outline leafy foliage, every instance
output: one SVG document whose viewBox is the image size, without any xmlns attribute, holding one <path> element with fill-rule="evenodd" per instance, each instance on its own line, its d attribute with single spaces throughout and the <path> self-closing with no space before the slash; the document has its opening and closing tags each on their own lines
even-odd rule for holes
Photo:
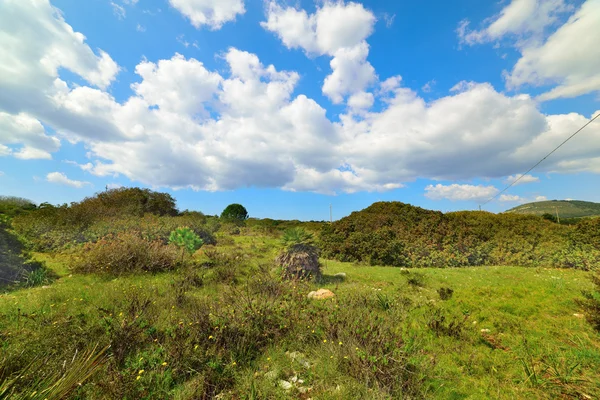
<svg viewBox="0 0 600 400">
<path fill-rule="evenodd" d="M 281 240 L 286 249 L 296 245 L 314 245 L 314 238 L 312 233 L 308 232 L 303 228 L 299 227 L 291 228 L 285 230 Z"/>
<path fill-rule="evenodd" d="M 221 214 L 221 218 L 226 221 L 231 222 L 242 222 L 248 219 L 248 213 L 245 207 L 240 204 L 235 203 L 229 205 L 225 208 Z"/>
<path fill-rule="evenodd" d="M 324 227 L 320 236 L 320 242 L 325 256 L 343 261 L 353 261 L 366 262 L 372 265 L 388 265 L 406 267 L 453 267 L 487 265 L 550 265 L 591 269 L 600 261 L 598 249 L 597 230 L 600 219 L 582 220 L 575 228 L 555 224 L 533 215 L 504 214 L 497 215 L 485 212 L 456 212 L 445 214 L 397 202 L 380 202 Z"/>
<path fill-rule="evenodd" d="M 74 263 L 74 270 L 81 272 L 94 273 L 107 273 L 117 275 L 138 272 L 160 272 L 174 269 L 177 264 L 178 254 L 175 246 L 168 246 L 157 240 L 147 240 L 143 238 L 136 232 L 121 232 L 115 235 L 110 235 L 94 243 L 89 243 L 85 245 L 79 257 Z"/>
<path fill-rule="evenodd" d="M 188 227 L 180 227 L 171 232 L 169 239 L 169 244 L 173 244 L 182 249 L 182 262 L 184 253 L 186 251 L 190 254 L 192 254 L 202 246 L 203 242 L 201 238 L 197 235 Z"/>
<path fill-rule="evenodd" d="M 600 332 L 600 273 L 595 273 L 597 274 L 591 276 L 591 279 L 595 287 L 595 291 L 587 291 L 583 292 L 583 299 L 578 299 L 577 302 L 584 310 L 586 318 L 591 325 L 598 331 Z"/>
</svg>

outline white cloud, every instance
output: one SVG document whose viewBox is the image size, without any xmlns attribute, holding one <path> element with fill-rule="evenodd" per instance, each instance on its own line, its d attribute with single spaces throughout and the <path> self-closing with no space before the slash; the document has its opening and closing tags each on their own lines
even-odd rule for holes
<svg viewBox="0 0 600 400">
<path fill-rule="evenodd" d="M 503 194 L 499 196 L 499 201 L 502 202 L 518 202 L 523 203 L 527 201 L 521 197 L 517 195 L 509 195 Z"/>
<path fill-rule="evenodd" d="M 72 180 L 67 177 L 64 173 L 58 172 L 52 172 L 46 175 L 46 179 L 48 182 L 58 184 L 69 186 L 77 188 L 81 188 L 87 185 L 91 185 L 91 183 L 83 181 Z"/>
<path fill-rule="evenodd" d="M 2 171 L 0 171 L 0 177 L 4 176 L 6 174 Z"/>
<path fill-rule="evenodd" d="M 600 90 L 600 49 L 598 45 L 600 41 L 600 0 L 588 0 L 581 7 L 568 21 L 555 32 L 542 44 L 538 46 L 531 46 L 523 49 L 522 56 L 515 65 L 511 73 L 507 75 L 507 85 L 511 88 L 518 88 L 526 84 L 537 86 L 548 85 L 558 85 L 538 98 L 543 101 L 563 97 L 573 97 Z"/>
<path fill-rule="evenodd" d="M 539 182 L 540 180 L 539 178 L 528 174 L 527 175 L 515 174 L 516 175 L 511 175 L 505 178 L 504 182 L 507 184 L 510 184 L 514 182 L 518 179 L 520 180 L 513 185 L 518 185 L 535 182 Z"/>
<path fill-rule="evenodd" d="M 55 137 L 47 135 L 43 125 L 36 119 L 27 114 L 23 113 L 13 115 L 0 111 L 0 155 L 4 155 L 13 154 L 15 157 L 23 159 L 50 159 L 52 158 L 50 153 L 58 150 L 60 146 L 60 141 Z M 15 152 L 5 145 L 22 145 L 21 149 Z"/>
<path fill-rule="evenodd" d="M 374 96 L 372 93 L 364 92 L 358 92 L 351 96 L 348 100 L 348 106 L 355 111 L 361 110 L 365 110 L 371 108 L 374 102 Z"/>
<path fill-rule="evenodd" d="M 376 19 L 372 12 L 366 10 L 362 4 L 352 2 L 334 1 L 328 0 L 312 14 L 308 14 L 305 10 L 301 10 L 291 7 L 284 8 L 274 1 L 269 2 L 266 22 L 260 23 L 263 28 L 275 33 L 288 48 L 301 48 L 309 55 L 328 55 L 333 57 L 330 63 L 333 72 L 325 80 L 322 90 L 335 104 L 343 102 L 344 97 L 362 91 L 377 80 L 374 68 L 367 60 L 369 47 L 365 40 L 372 33 Z"/>
<path fill-rule="evenodd" d="M 97 68 L 101 61 L 82 41 L 65 43 L 61 35 L 46 35 L 37 40 L 21 40 L 29 33 L 16 28 L 0 33 L 0 51 L 7 62 L 0 65 L 22 65 L 24 69 L 9 70 L 11 80 L 0 74 L 0 110 L 12 125 L 16 115 L 30 118 L 32 128 L 22 135 L 2 134 L 0 152 L 35 154 L 26 147 L 52 153 L 59 144 L 48 132 L 85 147 L 89 161 L 80 168 L 99 176 L 122 176 L 149 186 L 209 190 L 227 190 L 250 186 L 333 193 L 342 192 L 388 190 L 401 187 L 403 183 L 419 178 L 455 181 L 477 178 L 501 178 L 524 171 L 577 129 L 587 117 L 579 114 L 545 115 L 539 111 L 537 102 L 526 95 L 510 95 L 496 91 L 490 84 L 463 82 L 447 96 L 431 102 L 402 86 L 402 77 L 396 76 L 379 83 L 372 92 L 357 88 L 348 89 L 348 109 L 335 120 L 328 119 L 326 110 L 313 100 L 295 91 L 300 77 L 296 71 L 281 71 L 272 65 L 264 65 L 256 55 L 233 48 L 221 55 L 229 68 L 220 72 L 208 70 L 201 61 L 176 54 L 169 59 L 140 62 L 135 70 L 139 77 L 129 98 L 118 100 L 100 87 L 68 84 L 34 62 L 52 48 L 67 47 L 74 58 L 62 62 L 77 66 L 91 54 Z M 600 172 L 600 124 L 590 126 L 539 167 L 539 172 Z M 58 14 L 40 14 L 40 8 L 17 14 L 27 25 L 40 29 L 57 24 L 67 31 L 71 29 Z M 22 11 L 22 2 L 10 2 L 11 6 Z M 375 111 L 368 106 L 376 101 L 382 105 Z M 7 13 L 14 16 L 16 11 L 9 7 Z"/>
<path fill-rule="evenodd" d="M 113 2 L 110 3 L 110 4 L 113 9 L 113 12 L 116 17 L 121 20 L 125 18 L 126 16 L 126 11 L 124 7 L 120 5 Z"/>
<path fill-rule="evenodd" d="M 244 0 L 169 0 L 170 5 L 176 9 L 186 17 L 188 18 L 194 27 L 199 28 L 205 25 L 214 30 L 220 29 L 224 23 L 234 21 L 237 16 L 245 13 Z"/>
<path fill-rule="evenodd" d="M 536 196 L 533 201 L 536 202 L 542 201 L 546 201 L 548 200 L 546 196 Z"/>
<path fill-rule="evenodd" d="M 376 81 L 375 69 L 365 60 L 368 54 L 369 48 L 366 42 L 362 42 L 358 45 L 351 48 L 342 48 L 337 51 L 330 63 L 333 72 L 325 79 L 322 90 L 335 104 L 342 103 L 345 96 L 361 92 L 368 86 Z"/>
<path fill-rule="evenodd" d="M 519 89 L 525 85 L 554 87 L 539 96 L 539 100 L 544 101 L 560 98 L 576 97 L 588 93 L 600 91 L 600 49 L 597 44 L 600 40 L 600 0 L 587 0 L 577 9 L 564 0 L 513 0 L 499 14 L 486 20 L 484 29 L 478 30 L 469 30 L 469 20 L 462 21 L 457 30 L 461 43 L 471 45 L 508 39 L 514 43 L 522 55 L 510 72 L 505 72 L 507 89 Z M 564 24 L 563 16 L 573 13 Z M 562 23 L 558 28 L 554 28 L 558 23 Z"/>
<path fill-rule="evenodd" d="M 446 185 L 438 184 L 436 185 L 428 185 L 425 189 L 425 197 L 434 200 L 439 200 L 446 199 L 454 201 L 465 201 L 465 200 L 481 202 L 487 200 L 497 194 L 499 190 L 493 186 L 474 185 L 464 184 L 456 184 Z"/>
<path fill-rule="evenodd" d="M 561 14 L 570 11 L 571 7 L 562 0 L 513 0 L 502 9 L 499 14 L 485 20 L 485 27 L 480 30 L 469 30 L 470 21 L 466 20 L 461 21 L 457 32 L 462 43 L 469 45 L 496 41 L 508 36 L 513 36 L 517 38 L 517 43 L 521 46 L 531 40 L 536 41 L 540 40 L 545 28 L 557 22 Z"/>
<path fill-rule="evenodd" d="M 136 27 L 136 31 L 141 32 L 141 33 L 146 32 L 146 28 L 140 24 L 138 23 Z"/>
<path fill-rule="evenodd" d="M 213 99 L 222 80 L 221 76 L 217 73 L 206 70 L 202 63 L 193 59 L 187 60 L 181 55 L 176 53 L 170 60 L 161 60 L 156 64 L 145 60 L 136 66 L 135 71 L 143 80 L 139 83 L 131 84 L 133 91 L 150 105 L 156 105 L 167 111 L 192 115 L 202 115 L 206 113 L 204 105 Z"/>
</svg>

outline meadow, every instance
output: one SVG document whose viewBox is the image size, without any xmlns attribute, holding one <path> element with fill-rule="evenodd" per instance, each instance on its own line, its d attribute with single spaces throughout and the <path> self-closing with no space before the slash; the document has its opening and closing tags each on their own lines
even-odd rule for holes
<svg viewBox="0 0 600 400">
<path fill-rule="evenodd" d="M 555 268 L 550 265 L 486 265 L 449 268 L 380 266 L 368 261 L 342 261 L 320 257 L 321 275 L 291 280 L 274 260 L 285 250 L 289 229 L 301 229 L 315 247 L 325 246 L 320 235 L 325 223 L 249 219 L 242 223 L 191 213 L 162 212 L 169 199 L 151 202 L 139 192 L 143 208 L 128 208 L 125 213 L 102 211 L 94 201 L 43 211 L 33 219 L 30 212 L 11 216 L 8 229 L 28 246 L 28 257 L 42 264 L 35 280 L 4 287 L 0 299 L 0 398 L 134 399 L 509 399 L 600 398 L 600 336 L 583 302 L 583 291 L 596 300 L 598 287 L 592 283 L 593 268 Z M 189 251 L 175 247 L 172 232 L 187 225 L 205 244 Z M 308 299 L 307 293 L 320 288 L 330 289 L 336 296 L 325 300 Z M 144 206 L 163 204 L 149 212 Z M 74 211 L 84 216 L 69 220 Z"/>
</svg>

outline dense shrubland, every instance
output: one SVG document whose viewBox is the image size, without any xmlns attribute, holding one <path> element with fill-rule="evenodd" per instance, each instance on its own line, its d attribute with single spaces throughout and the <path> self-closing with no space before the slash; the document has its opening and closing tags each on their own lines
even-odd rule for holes
<svg viewBox="0 0 600 400">
<path fill-rule="evenodd" d="M 535 266 L 539 265 L 591 269 L 600 263 L 600 219 L 586 219 L 571 227 L 559 225 L 537 216 L 510 214 L 495 214 L 484 212 L 456 212 L 444 214 L 397 202 L 380 202 L 324 227 L 321 233 L 320 242 L 325 256 L 344 261 L 357 261 L 372 264 L 412 267 L 453 267 L 487 265 L 512 265 Z"/>
</svg>

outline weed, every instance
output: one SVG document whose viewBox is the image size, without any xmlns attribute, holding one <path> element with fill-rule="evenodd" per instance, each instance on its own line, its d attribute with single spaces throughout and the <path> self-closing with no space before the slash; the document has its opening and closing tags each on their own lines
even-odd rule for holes
<svg viewBox="0 0 600 400">
<path fill-rule="evenodd" d="M 452 298 L 454 291 L 453 289 L 446 287 L 442 287 L 437 290 L 441 300 L 448 300 Z"/>
</svg>

